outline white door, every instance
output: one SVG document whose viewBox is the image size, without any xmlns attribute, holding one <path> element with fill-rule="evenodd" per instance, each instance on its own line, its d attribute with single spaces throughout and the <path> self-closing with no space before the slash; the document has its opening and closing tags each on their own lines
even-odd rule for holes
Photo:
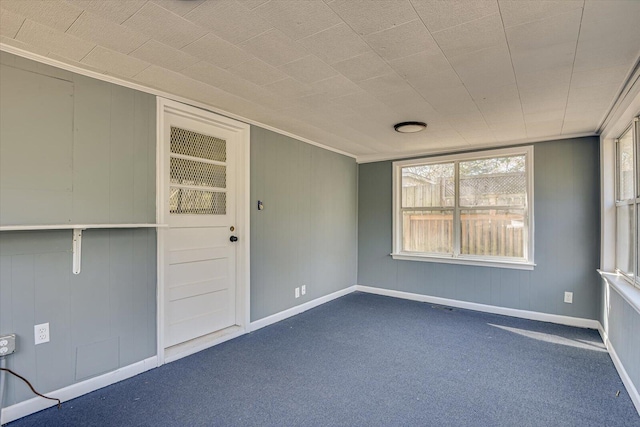
<svg viewBox="0 0 640 427">
<path fill-rule="evenodd" d="M 237 324 L 237 302 L 236 281 L 237 243 L 233 241 L 239 234 L 236 212 L 237 189 L 238 148 L 242 142 L 238 133 L 216 119 L 221 117 L 201 110 L 196 117 L 178 109 L 164 108 L 161 133 L 164 145 L 160 164 L 163 183 L 164 218 L 169 227 L 164 232 L 164 347 L 166 348 L 217 332 Z"/>
</svg>

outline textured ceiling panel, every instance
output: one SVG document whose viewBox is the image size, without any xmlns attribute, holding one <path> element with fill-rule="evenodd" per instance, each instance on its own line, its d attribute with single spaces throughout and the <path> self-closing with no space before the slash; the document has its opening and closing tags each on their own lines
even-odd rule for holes
<svg viewBox="0 0 640 427">
<path fill-rule="evenodd" d="M 307 47 L 309 51 L 315 54 L 321 59 L 330 64 L 342 61 L 370 51 L 370 49 L 365 42 L 346 25 L 343 23 L 308 37 L 301 40 L 301 43 Z"/>
<path fill-rule="evenodd" d="M 83 39 L 88 40 L 107 48 L 126 54 L 130 53 L 145 43 L 150 38 L 139 33 L 128 28 L 110 21 L 101 18 L 88 12 L 83 12 L 73 24 L 68 28 L 67 33 Z"/>
<path fill-rule="evenodd" d="M 388 29 L 416 19 L 417 15 L 408 0 L 380 0 L 376 1 L 360 0 L 335 0 L 328 5 L 357 33 L 361 35 L 366 35 Z"/>
<path fill-rule="evenodd" d="M 219 37 L 212 34 L 208 34 L 185 46 L 182 50 L 198 58 L 205 60 L 222 68 L 229 68 L 247 61 L 252 58 L 252 56 L 236 46 L 226 41 Z"/>
<path fill-rule="evenodd" d="M 153 3 L 146 3 L 140 10 L 124 22 L 125 26 L 151 37 L 156 40 L 177 48 L 181 48 L 185 46 L 206 34 L 206 31 L 198 27 L 192 25 L 184 19 Z"/>
<path fill-rule="evenodd" d="M 474 52 L 483 49 L 494 47 L 503 44 L 505 37 L 500 17 L 497 13 L 479 19 L 437 32 L 433 33 L 433 36 L 447 57 L 453 57 Z"/>
<path fill-rule="evenodd" d="M 252 10 L 261 5 L 271 0 L 237 0 L 237 2 L 241 4 L 241 5 L 249 10 Z M 167 0 L 170 1 L 176 1 L 174 0 Z"/>
<path fill-rule="evenodd" d="M 73 36 L 56 30 L 50 27 L 26 19 L 16 36 L 16 39 L 29 45 L 34 45 L 47 50 L 53 53 L 72 60 L 78 61 L 88 54 L 95 45 L 94 43 L 77 38 Z"/>
<path fill-rule="evenodd" d="M 286 78 L 287 76 L 284 72 L 272 66 L 257 58 L 253 58 L 247 61 L 230 68 L 228 71 L 246 80 L 255 84 L 262 85 L 268 84 Z"/>
<path fill-rule="evenodd" d="M 612 0 L 513 1 L 509 0 L 149 0 L 0 0 L 0 40 L 6 46 L 45 56 L 78 67 L 123 78 L 321 143 L 368 159 L 518 143 L 528 140 L 592 133 L 598 129 L 640 54 L 640 1 Z M 392 124 L 409 120 L 427 121 L 429 125 L 426 131 L 411 135 L 394 133 Z"/>
<path fill-rule="evenodd" d="M 131 56 L 163 67 L 173 71 L 179 71 L 199 61 L 199 59 L 185 52 L 159 42 L 155 40 L 150 40 L 130 54 Z"/>
<path fill-rule="evenodd" d="M 354 82 L 341 75 L 337 75 L 326 79 L 315 82 L 310 85 L 313 89 L 314 93 L 323 94 L 330 99 L 342 96 L 359 91 L 360 89 Z"/>
<path fill-rule="evenodd" d="M 22 25 L 24 21 L 24 17 L 4 9 L 0 9 L 0 35 L 11 38 L 14 38 Z"/>
<path fill-rule="evenodd" d="M 494 0 L 449 0 L 445 1 L 439 0 L 412 0 L 413 5 L 427 27 L 433 33 L 456 26 L 474 21 L 499 12 L 496 1 Z"/>
<path fill-rule="evenodd" d="M 86 64 L 95 68 L 104 70 L 111 74 L 132 77 L 138 74 L 150 65 L 149 63 L 124 54 L 107 49 L 97 45 L 91 52 L 82 59 L 82 63 Z"/>
<path fill-rule="evenodd" d="M 389 61 L 408 56 L 421 52 L 439 50 L 438 46 L 420 20 L 416 19 L 407 23 L 363 37 L 370 47 L 384 59 Z"/>
<path fill-rule="evenodd" d="M 338 16 L 323 2 L 319 0 L 295 1 L 277 0 L 273 0 L 265 3 L 254 9 L 255 13 L 294 40 L 297 40 L 329 28 L 342 22 Z"/>
<path fill-rule="evenodd" d="M 305 56 L 306 52 L 298 43 L 292 40 L 280 31 L 276 29 L 272 29 L 248 40 L 244 42 L 240 45 L 243 49 L 266 62 L 274 66 L 279 66 L 296 60 Z"/>
<path fill-rule="evenodd" d="M 284 72 L 290 76 L 304 83 L 313 83 L 337 75 L 338 73 L 335 69 L 326 64 L 314 55 L 309 55 L 293 61 L 279 67 Z"/>
<path fill-rule="evenodd" d="M 534 21 L 538 21 L 571 11 L 583 8 L 584 0 L 535 1 L 528 1 L 524 2 L 519 0 L 513 1 L 499 0 L 500 9 L 505 28 L 523 24 Z"/>
<path fill-rule="evenodd" d="M 408 89 L 410 87 L 406 81 L 395 73 L 392 73 L 381 76 L 375 77 L 374 78 L 359 82 L 358 85 L 375 97 Z"/>
<path fill-rule="evenodd" d="M 120 0 L 65 0 L 75 6 L 86 11 L 91 12 L 113 22 L 120 24 L 122 23 L 135 14 L 148 0 L 128 0 L 124 1 Z"/>
<path fill-rule="evenodd" d="M 71 25 L 80 15 L 83 10 L 60 0 L 2 0 L 1 5 L 2 8 L 27 18 L 31 20 L 63 32 L 68 29 Z"/>
<path fill-rule="evenodd" d="M 185 18 L 197 24 L 224 39 L 232 43 L 238 44 L 258 35 L 272 28 L 272 25 L 261 18 L 238 3 L 231 1 L 206 1 L 187 14 Z"/>
<path fill-rule="evenodd" d="M 346 77 L 353 81 L 359 81 L 389 73 L 392 71 L 389 65 L 380 56 L 373 52 L 367 52 L 334 64 L 333 63 L 333 68 Z"/>
<path fill-rule="evenodd" d="M 505 44 L 497 47 L 490 48 L 464 55 L 451 58 L 450 62 L 456 72 L 470 92 L 473 95 L 476 90 L 498 87 L 516 83 L 508 48 Z"/>
<path fill-rule="evenodd" d="M 190 0 L 186 1 L 164 0 L 152 0 L 153 2 L 166 9 L 178 15 L 183 16 L 192 11 L 196 7 L 203 3 L 203 2 L 207 0 Z"/>
</svg>

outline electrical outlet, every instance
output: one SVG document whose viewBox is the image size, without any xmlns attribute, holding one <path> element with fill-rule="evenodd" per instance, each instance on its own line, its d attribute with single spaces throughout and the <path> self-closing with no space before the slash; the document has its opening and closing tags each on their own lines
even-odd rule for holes
<svg viewBox="0 0 640 427">
<path fill-rule="evenodd" d="M 300 296 L 300 289 L 301 288 L 297 287 L 295 289 L 295 298 L 299 298 Z"/>
<path fill-rule="evenodd" d="M 35 325 L 34 327 L 35 343 L 36 345 L 49 342 L 50 341 L 49 328 L 49 323 L 45 323 L 43 324 Z"/>
<path fill-rule="evenodd" d="M 304 295 L 306 294 L 306 285 L 302 285 L 301 288 L 301 294 Z"/>
<path fill-rule="evenodd" d="M 0 357 L 5 356 L 11 354 L 15 351 L 15 334 L 8 334 L 10 335 L 0 336 Z"/>
<path fill-rule="evenodd" d="M 571 304 L 573 299 L 573 292 L 565 292 L 564 295 L 564 302 L 567 303 Z"/>
</svg>

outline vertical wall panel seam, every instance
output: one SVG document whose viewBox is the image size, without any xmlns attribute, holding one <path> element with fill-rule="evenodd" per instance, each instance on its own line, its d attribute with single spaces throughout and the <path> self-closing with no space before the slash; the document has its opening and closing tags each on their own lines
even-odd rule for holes
<svg viewBox="0 0 640 427">
<path fill-rule="evenodd" d="M 76 84 L 75 79 L 72 79 L 72 95 L 73 93 L 72 111 L 71 120 L 72 118 L 71 147 L 71 206 L 69 222 L 71 223 L 75 223 L 75 213 L 73 207 L 75 204 L 75 196 L 74 187 L 75 181 L 74 177 L 75 165 L 75 152 L 76 148 L 75 144 L 76 128 L 76 94 L 75 92 L 76 88 Z"/>
<path fill-rule="evenodd" d="M 112 120 L 113 98 L 113 86 L 110 86 L 109 89 L 109 136 L 108 140 L 109 142 L 109 157 L 108 180 L 108 194 L 109 200 L 108 207 L 108 211 L 109 223 L 112 219 L 112 210 L 111 206 L 112 202 L 111 195 L 112 188 L 112 184 L 111 177 L 112 179 L 111 168 L 111 164 L 113 156 L 112 126 L 113 122 Z M 112 236 L 109 236 L 109 241 Z"/>
</svg>

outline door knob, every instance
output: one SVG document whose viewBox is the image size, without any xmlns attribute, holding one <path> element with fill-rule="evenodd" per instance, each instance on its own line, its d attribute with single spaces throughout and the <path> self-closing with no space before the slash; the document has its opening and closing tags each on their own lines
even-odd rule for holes
<svg viewBox="0 0 640 427">
<path fill-rule="evenodd" d="M 238 237 L 232 235 L 229 240 L 232 242 L 234 242 L 238 241 Z"/>
</svg>

